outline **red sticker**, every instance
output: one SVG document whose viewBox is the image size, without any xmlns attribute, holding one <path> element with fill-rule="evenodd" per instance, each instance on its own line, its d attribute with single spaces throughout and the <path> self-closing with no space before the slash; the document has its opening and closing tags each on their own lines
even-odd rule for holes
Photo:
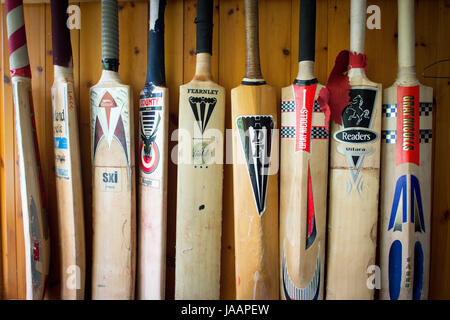
<svg viewBox="0 0 450 320">
<path fill-rule="evenodd" d="M 420 86 L 406 87 L 399 86 L 397 90 L 397 116 L 396 163 L 398 165 L 405 163 L 413 163 L 419 166 L 420 154 L 420 144 L 419 140 L 420 126 L 420 100 Z"/>
<path fill-rule="evenodd" d="M 312 116 L 315 96 L 317 84 L 312 85 L 308 86 L 299 86 L 294 84 L 294 94 L 296 109 L 296 147 L 295 151 L 303 151 L 310 152 L 311 140 L 311 134 Z"/>
</svg>

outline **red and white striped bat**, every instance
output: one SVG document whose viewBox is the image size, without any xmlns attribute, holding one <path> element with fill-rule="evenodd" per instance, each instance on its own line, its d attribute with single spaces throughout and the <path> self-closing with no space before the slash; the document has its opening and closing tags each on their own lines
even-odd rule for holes
<svg viewBox="0 0 450 320">
<path fill-rule="evenodd" d="M 26 299 L 42 299 L 44 294 L 45 286 L 49 268 L 49 258 L 50 248 L 49 231 L 47 223 L 47 216 L 45 210 L 45 199 L 38 144 L 36 132 L 31 85 L 31 71 L 27 49 L 23 7 L 23 0 L 6 0 L 5 4 L 7 16 L 7 27 L 11 74 L 14 100 L 15 122 L 16 131 L 22 207 L 22 214 L 24 223 L 26 279 Z"/>
</svg>

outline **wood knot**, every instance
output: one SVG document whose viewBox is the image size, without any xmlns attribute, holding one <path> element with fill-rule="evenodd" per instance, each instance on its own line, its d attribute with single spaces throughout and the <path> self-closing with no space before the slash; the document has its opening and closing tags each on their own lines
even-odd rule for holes
<svg viewBox="0 0 450 320">
<path fill-rule="evenodd" d="M 43 70 L 44 69 L 40 66 L 38 66 L 37 69 L 37 71 L 41 73 Z"/>
<path fill-rule="evenodd" d="M 282 49 L 283 54 L 286 56 L 287 56 L 291 53 L 290 52 L 288 49 L 284 48 L 285 49 Z"/>
<path fill-rule="evenodd" d="M 86 83 L 86 87 L 89 88 L 93 86 L 91 85 L 93 85 L 91 81 L 89 81 Z"/>
<path fill-rule="evenodd" d="M 140 51 L 138 47 L 136 45 L 134 48 L 134 54 L 137 55 L 141 52 Z"/>
<path fill-rule="evenodd" d="M 10 77 L 5 74 L 3 78 L 4 82 L 5 83 L 9 84 L 11 82 Z"/>
<path fill-rule="evenodd" d="M 450 218 L 450 211 L 448 208 L 444 213 L 444 218 L 445 220 L 449 220 Z"/>
<path fill-rule="evenodd" d="M 195 52 L 192 48 L 189 52 L 190 55 L 193 56 L 195 55 Z"/>
<path fill-rule="evenodd" d="M 234 9 L 232 8 L 228 11 L 228 15 L 232 15 L 234 13 Z"/>
</svg>

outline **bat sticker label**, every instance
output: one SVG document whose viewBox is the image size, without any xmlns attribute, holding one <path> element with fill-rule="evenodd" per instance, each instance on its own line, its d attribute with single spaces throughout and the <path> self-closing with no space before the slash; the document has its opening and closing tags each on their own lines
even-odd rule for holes
<svg viewBox="0 0 450 320">
<path fill-rule="evenodd" d="M 194 168 L 207 169 L 209 164 L 211 163 L 214 158 L 214 148 L 216 145 L 216 139 L 213 137 L 204 137 L 205 131 L 210 121 L 217 102 L 217 97 L 199 96 L 190 96 L 188 101 L 194 116 L 197 127 L 194 127 L 193 141 L 192 146 L 192 157 Z M 219 93 L 219 90 L 188 89 L 188 93 L 216 95 Z"/>
<path fill-rule="evenodd" d="M 389 255 L 389 272 L 388 276 L 389 280 L 389 292 L 391 300 L 398 300 L 400 293 L 401 288 L 402 272 L 402 245 L 399 240 L 395 240 L 392 244 L 390 248 Z"/>
<path fill-rule="evenodd" d="M 31 234 L 31 238 L 30 240 L 32 244 L 31 253 L 31 268 L 33 283 L 33 290 L 38 290 L 42 283 L 43 279 L 43 275 L 39 268 L 41 265 L 41 251 L 40 249 L 42 240 L 41 236 L 40 223 L 38 214 L 36 204 L 32 196 L 29 203 L 29 210 L 30 222 L 29 220 Z M 42 221 L 42 223 L 46 223 L 48 221 Z"/>
<path fill-rule="evenodd" d="M 396 184 L 388 228 L 388 231 L 392 229 L 394 231 L 402 231 L 402 224 L 407 223 L 408 212 L 407 193 L 407 181 L 408 175 L 404 175 L 399 177 Z M 414 232 L 425 232 L 425 226 L 421 190 L 419 181 L 415 175 L 410 175 L 410 186 L 411 190 L 410 195 L 410 222 L 414 224 Z M 402 204 L 402 215 L 398 214 L 400 203 Z"/>
<path fill-rule="evenodd" d="M 55 164 L 55 169 L 56 177 L 59 178 L 69 180 L 71 176 L 71 172 L 70 163 L 65 159 L 70 159 L 69 138 L 68 111 L 74 108 L 74 99 L 71 86 L 64 84 L 63 97 L 63 103 L 56 103 L 56 95 L 58 91 L 56 88 L 52 89 L 53 121 L 54 140 Z"/>
<path fill-rule="evenodd" d="M 110 167 L 96 167 L 96 174 L 100 178 L 95 180 L 100 181 L 100 190 L 105 192 L 109 191 L 116 192 L 121 192 L 123 187 L 122 186 L 123 183 L 126 183 L 126 179 L 122 179 L 127 176 L 127 168 L 120 167 L 116 168 Z"/>
<path fill-rule="evenodd" d="M 345 155 L 348 164 L 350 168 L 350 177 L 347 182 L 346 190 L 349 194 L 355 186 L 360 195 L 365 184 L 359 174 L 363 164 L 365 156 L 373 152 L 373 148 L 364 146 L 358 147 L 362 144 L 373 143 L 378 139 L 378 135 L 371 130 L 374 114 L 374 110 L 377 93 L 377 89 L 359 88 L 354 88 L 350 90 L 350 104 L 343 109 L 342 116 L 342 120 L 343 128 L 334 134 L 334 140 L 342 143 L 337 148 L 340 153 Z"/>
<path fill-rule="evenodd" d="M 423 282 L 424 264 L 424 255 L 421 243 L 418 240 L 415 244 L 414 249 L 414 271 L 413 294 L 413 300 L 420 300 L 422 295 Z"/>
<path fill-rule="evenodd" d="M 296 147 L 295 152 L 302 151 L 311 152 L 311 137 L 312 117 L 313 113 L 314 101 L 317 85 L 317 84 L 312 85 L 308 86 L 300 86 L 294 84 L 293 87 L 295 101 L 296 117 Z"/>
<path fill-rule="evenodd" d="M 272 145 L 274 122 L 272 115 L 257 115 L 253 116 L 241 116 L 236 119 L 237 127 L 246 162 L 257 211 L 260 217 L 261 217 L 265 210 L 267 188 L 268 183 Z"/>
<path fill-rule="evenodd" d="M 106 140 L 108 147 L 111 147 L 113 140 L 121 146 L 128 165 L 130 161 L 130 146 L 129 125 L 128 121 L 129 117 L 128 110 L 128 90 L 124 88 L 120 88 L 112 90 L 108 90 L 103 88 L 96 88 L 91 90 L 91 105 L 94 106 L 92 109 L 93 132 L 92 136 L 93 140 L 93 162 L 95 165 L 95 157 L 97 149 L 101 141 Z"/>
<path fill-rule="evenodd" d="M 286 254 L 283 248 L 282 269 L 282 276 L 283 290 L 286 300 L 317 300 L 319 297 L 320 288 L 321 272 L 320 246 L 319 244 L 316 266 L 313 277 L 307 287 L 300 288 L 295 285 L 291 279 L 288 271 Z"/>
<path fill-rule="evenodd" d="M 396 166 L 405 163 L 413 163 L 419 166 L 420 150 L 420 138 L 419 134 L 420 130 L 420 102 L 419 104 L 420 87 L 418 86 L 406 87 L 399 86 L 397 89 L 397 121 Z"/>
<path fill-rule="evenodd" d="M 312 183 L 310 165 L 308 162 L 308 185 L 307 208 L 307 225 L 306 246 L 306 250 L 311 247 L 315 240 L 317 235 L 316 222 L 314 205 L 314 201 Z"/>
<path fill-rule="evenodd" d="M 162 145 L 162 140 L 158 135 L 158 130 L 161 124 L 161 114 L 163 107 L 163 92 L 151 92 L 149 96 L 141 95 L 139 112 L 140 110 L 140 135 L 141 139 L 140 154 L 140 165 L 142 172 L 147 175 L 153 173 L 159 165 L 160 155 L 159 145 Z"/>
</svg>

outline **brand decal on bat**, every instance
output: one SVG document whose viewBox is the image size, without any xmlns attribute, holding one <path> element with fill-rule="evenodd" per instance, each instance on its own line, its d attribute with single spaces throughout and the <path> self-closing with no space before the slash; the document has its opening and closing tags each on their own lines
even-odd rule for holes
<svg viewBox="0 0 450 320">
<path fill-rule="evenodd" d="M 100 187 L 101 185 L 100 190 L 103 191 L 107 191 L 120 192 L 122 189 L 122 174 L 123 176 L 122 170 L 125 168 L 114 168 L 104 167 L 98 169 L 98 176 L 100 183 L 101 181 Z"/>
<path fill-rule="evenodd" d="M 257 211 L 260 217 L 264 213 L 266 204 L 266 195 L 268 183 L 271 154 L 274 123 L 273 117 L 269 115 L 257 115 L 255 116 L 241 116 L 236 119 L 237 126 L 242 147 L 247 165 L 247 169 L 249 176 L 252 188 Z"/>
<path fill-rule="evenodd" d="M 402 272 L 402 245 L 399 240 L 395 240 L 392 244 L 390 248 L 389 255 L 389 276 L 388 274 L 389 282 L 389 292 L 391 300 L 398 300 L 400 293 L 401 288 Z"/>
<path fill-rule="evenodd" d="M 319 244 L 316 266 L 313 277 L 307 287 L 301 288 L 297 287 L 291 279 L 288 271 L 286 253 L 285 255 L 285 250 L 283 247 L 282 270 L 282 276 L 283 290 L 286 300 L 318 300 L 320 291 L 321 265 L 320 246 Z"/>
<path fill-rule="evenodd" d="M 414 251 L 414 271 L 413 294 L 413 299 L 416 300 L 420 300 L 422 295 L 423 284 L 424 262 L 424 255 L 421 243 L 418 240 L 415 244 Z"/>
<path fill-rule="evenodd" d="M 407 222 L 408 213 L 407 192 L 407 184 L 408 176 L 410 177 L 410 203 L 409 207 L 410 213 L 410 222 L 414 224 L 414 232 L 425 232 L 425 226 L 421 191 L 419 179 L 414 175 L 403 175 L 397 179 L 393 200 L 389 223 L 388 230 L 398 231 L 402 231 L 402 225 Z M 399 214 L 400 203 L 402 208 L 401 214 Z"/>
<path fill-rule="evenodd" d="M 364 182 L 359 174 L 366 156 L 374 151 L 372 147 L 356 147 L 357 145 L 376 142 L 378 135 L 370 129 L 372 126 L 374 114 L 374 110 L 377 93 L 377 89 L 361 88 L 354 88 L 350 90 L 350 104 L 343 109 L 342 116 L 342 120 L 343 128 L 334 134 L 334 139 L 345 144 L 337 146 L 338 151 L 346 156 L 347 162 L 350 168 L 350 176 L 347 182 L 346 190 L 349 194 L 355 186 L 360 195 L 364 187 Z"/>
<path fill-rule="evenodd" d="M 197 125 L 198 130 L 194 130 L 192 153 L 192 157 L 194 168 L 204 169 L 209 167 L 208 166 L 214 158 L 214 147 L 216 140 L 214 137 L 205 137 L 204 134 L 215 108 L 218 99 L 214 97 L 192 96 L 189 99 L 189 103 Z M 218 90 L 210 90 L 188 89 L 188 93 L 197 93 L 218 94 Z M 207 91 L 209 92 L 202 92 Z"/>
<path fill-rule="evenodd" d="M 419 166 L 420 156 L 420 102 L 420 86 L 406 87 L 399 86 L 397 89 L 397 128 L 396 133 L 397 137 L 396 150 L 396 165 L 407 163 L 413 163 Z"/>
<path fill-rule="evenodd" d="M 96 91 L 92 91 L 91 100 L 92 105 L 97 106 L 94 111 L 94 118 L 93 147 L 94 152 L 93 156 L 95 161 L 95 156 L 97 148 L 101 140 L 105 139 L 109 148 L 113 140 L 117 142 L 122 148 L 128 164 L 130 160 L 129 158 L 128 143 L 125 128 L 124 118 L 122 116 L 122 112 L 128 120 L 128 109 L 127 111 L 128 96 L 126 90 L 118 90 L 114 93 L 116 97 L 115 99 L 112 94 L 106 90 L 101 96 L 100 101 L 97 101 L 99 95 Z"/>
<path fill-rule="evenodd" d="M 39 270 L 37 265 L 41 263 L 41 247 L 40 249 L 41 237 L 40 222 L 45 226 L 46 221 L 39 221 L 38 210 L 35 202 L 32 196 L 31 197 L 29 206 L 29 210 L 30 222 L 29 220 L 31 235 L 31 239 L 32 247 L 30 248 L 31 252 L 31 268 L 33 283 L 33 288 L 36 289 L 40 288 L 42 281 L 42 274 Z"/>
<path fill-rule="evenodd" d="M 161 114 L 163 106 L 163 92 L 152 92 L 149 98 L 143 98 L 141 95 L 140 104 L 140 133 L 142 142 L 140 148 L 140 159 L 141 169 L 145 174 L 149 174 L 155 171 L 159 163 L 160 153 L 158 145 L 161 141 L 161 139 L 157 139 L 158 131 L 161 121 Z"/>
<path fill-rule="evenodd" d="M 313 190 L 312 185 L 310 165 L 308 161 L 308 186 L 307 209 L 307 225 L 306 246 L 306 250 L 311 247 L 315 240 L 317 235 L 316 222 L 314 204 Z"/>
<path fill-rule="evenodd" d="M 378 138 L 378 135 L 374 132 L 370 130 L 360 129 L 345 129 L 335 133 L 334 138 L 339 141 L 346 143 L 354 143 L 359 144 L 368 143 L 374 141 Z"/>
<path fill-rule="evenodd" d="M 203 134 L 207 126 L 215 107 L 217 102 L 217 98 L 213 97 L 202 97 L 190 96 L 189 99 L 189 103 L 193 112 L 195 119 L 200 130 L 202 134 Z"/>
<path fill-rule="evenodd" d="M 308 86 L 300 86 L 294 84 L 293 87 L 296 109 L 296 142 L 295 151 L 300 151 L 311 152 L 311 137 L 312 117 L 314 104 L 314 100 L 317 86 L 317 84 L 312 85 Z"/>
<path fill-rule="evenodd" d="M 55 93 L 52 88 L 53 110 L 53 121 L 54 137 L 55 167 L 55 173 L 58 178 L 69 180 L 71 175 L 69 163 L 66 162 L 66 158 L 70 157 L 69 150 L 69 142 L 68 135 L 69 137 L 68 116 L 68 108 L 72 109 L 74 104 L 73 95 L 72 90 L 66 84 L 64 92 L 64 104 L 57 104 L 55 100 Z"/>
</svg>

